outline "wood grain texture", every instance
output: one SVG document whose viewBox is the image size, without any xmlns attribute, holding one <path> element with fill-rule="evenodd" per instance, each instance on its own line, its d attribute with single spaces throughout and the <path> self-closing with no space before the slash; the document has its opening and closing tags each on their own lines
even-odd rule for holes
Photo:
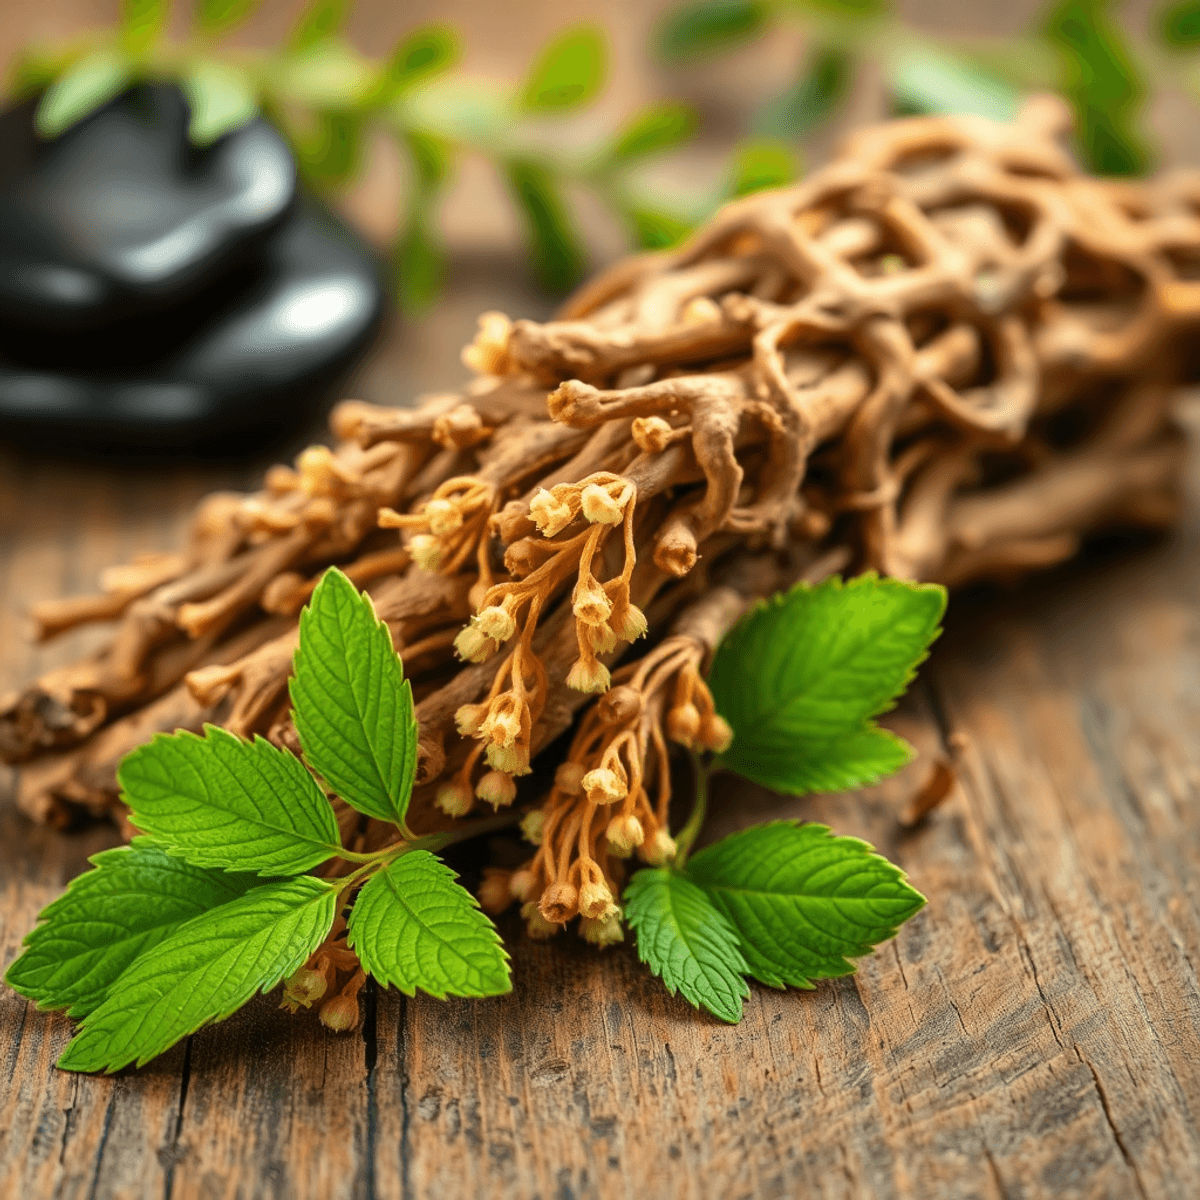
<svg viewBox="0 0 1200 1200">
<path fill-rule="evenodd" d="M 52 1069 L 70 1023 L 0 992 L 0 1196 L 17 1200 L 212 1200 L 446 1197 L 776 1197 L 1181 1198 L 1200 1195 L 1200 831 L 1196 810 L 1200 770 L 1200 504 L 1193 503 L 1188 525 L 1164 543 L 1112 547 L 1012 593 L 969 596 L 952 605 L 947 634 L 893 724 L 924 752 L 903 778 L 862 793 L 788 801 L 751 787 L 718 786 L 711 836 L 778 814 L 820 820 L 871 841 L 908 871 L 931 904 L 853 976 L 801 994 L 755 987 L 742 1025 L 728 1028 L 668 996 L 625 945 L 600 955 L 569 935 L 549 945 L 526 942 L 512 918 L 503 925 L 515 958 L 516 992 L 505 999 L 441 1002 L 368 992 L 363 1027 L 339 1038 L 260 999 L 223 1026 L 203 1031 L 150 1066 L 109 1079 L 68 1076 Z M 88 634 L 34 652 L 20 639 L 21 610 L 35 598 L 87 590 L 100 568 L 135 551 L 169 546 L 196 495 L 239 475 L 202 469 L 125 473 L 0 456 L 0 689 L 80 650 Z M 0 961 L 7 967 L 38 912 L 113 834 L 104 828 L 57 836 L 15 814 L 6 784 L 0 816 Z M 896 818 L 950 733 L 965 735 L 957 788 L 926 820 L 907 833 Z"/>
</svg>

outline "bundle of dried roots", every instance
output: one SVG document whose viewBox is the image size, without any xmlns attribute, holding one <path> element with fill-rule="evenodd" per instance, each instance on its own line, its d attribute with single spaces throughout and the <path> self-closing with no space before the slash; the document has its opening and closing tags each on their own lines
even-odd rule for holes
<svg viewBox="0 0 1200 1200">
<path fill-rule="evenodd" d="M 491 911 L 519 901 L 532 934 L 547 937 L 578 915 L 583 936 L 601 943 L 621 937 L 617 904 L 628 856 L 655 864 L 671 857 L 669 743 L 719 750 L 730 738 L 703 681 L 710 651 L 750 602 L 798 579 L 864 569 L 949 583 L 1013 575 L 1068 559 L 1091 530 L 1112 525 L 1162 526 L 1175 516 L 1183 445 L 1169 414 L 1174 389 L 1190 375 L 1182 336 L 1200 321 L 1200 179 L 1178 175 L 1145 186 L 1084 178 L 1059 147 L 1059 109 L 1042 101 L 1012 127 L 967 118 L 902 120 L 857 134 L 836 161 L 799 186 L 734 202 L 679 251 L 628 259 L 599 277 L 545 325 L 488 313 L 464 357 L 474 382 L 406 411 L 346 401 L 332 415 L 337 448 L 315 447 L 270 472 L 257 495 L 213 495 L 197 512 L 186 549 L 109 571 L 101 595 L 40 606 L 35 616 L 44 637 L 90 619 L 118 622 L 108 648 L 7 698 L 0 714 L 0 754 L 22 766 L 19 800 L 38 819 L 64 821 L 74 807 L 116 812 L 115 764 L 153 732 L 210 722 L 296 748 L 286 689 L 299 613 L 323 568 L 336 562 L 369 593 L 392 634 L 419 702 L 420 767 L 410 823 L 427 830 L 483 805 L 512 806 L 536 754 L 575 726 L 547 796 L 528 795 L 523 830 L 537 850 L 519 871 L 489 873 L 481 893 Z M 336 801 L 348 846 L 369 850 L 397 834 Z"/>
</svg>

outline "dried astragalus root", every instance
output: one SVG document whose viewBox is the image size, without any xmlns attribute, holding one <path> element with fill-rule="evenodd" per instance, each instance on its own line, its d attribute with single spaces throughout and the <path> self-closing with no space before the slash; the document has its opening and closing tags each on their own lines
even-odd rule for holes
<svg viewBox="0 0 1200 1200">
<path fill-rule="evenodd" d="M 413 682 L 420 728 L 418 785 L 408 820 L 419 830 L 437 828 L 480 807 L 519 808 L 529 859 L 514 871 L 489 871 L 479 894 L 489 913 L 517 904 L 533 937 L 550 938 L 569 922 L 598 947 L 622 940 L 619 896 L 633 862 L 666 863 L 676 851 L 667 824 L 672 746 L 720 752 L 731 738 L 703 682 L 710 653 L 751 601 L 799 579 L 864 569 L 953 584 L 983 577 L 1006 579 L 1068 559 L 1091 531 L 1111 525 L 1164 526 L 1176 515 L 1183 441 L 1170 416 L 1174 392 L 1195 371 L 1185 343 L 1200 326 L 1200 184 L 1193 175 L 1120 185 L 1083 177 L 1058 144 L 1063 122 L 1054 105 L 1038 101 L 1012 127 L 967 117 L 900 120 L 858 133 L 834 162 L 795 187 L 736 200 L 679 250 L 631 259 L 600 275 L 545 324 L 488 313 L 464 356 L 474 381 L 407 411 L 347 401 L 332 414 L 337 446 L 306 450 L 292 467 L 274 467 L 255 496 L 214 495 L 199 508 L 186 546 L 105 575 L 103 595 L 41 606 L 35 615 L 43 637 L 90 619 L 117 622 L 111 644 L 90 659 L 49 673 L 0 705 L 0 754 L 21 767 L 21 805 L 44 820 L 64 820 L 73 807 L 117 812 L 116 762 L 155 731 L 211 721 L 295 746 L 286 686 L 298 612 L 324 567 L 335 562 L 370 593 Z M 358 976 L 336 940 L 305 976 L 289 981 L 288 1002 L 319 1004 L 327 1024 L 346 1019 Z M 369 849 L 389 832 L 334 800 L 348 847 Z M 564 733 L 567 752 L 542 795 L 530 793 L 534 758 Z"/>
</svg>

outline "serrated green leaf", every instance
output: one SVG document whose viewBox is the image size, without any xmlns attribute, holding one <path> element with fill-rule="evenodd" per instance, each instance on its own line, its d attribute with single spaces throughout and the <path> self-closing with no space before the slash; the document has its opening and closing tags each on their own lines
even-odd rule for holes
<svg viewBox="0 0 1200 1200">
<path fill-rule="evenodd" d="M 551 293 L 562 294 L 579 282 L 586 268 L 586 255 L 556 180 L 543 164 L 518 159 L 507 164 L 506 175 L 510 188 L 524 218 L 530 250 L 537 279 Z"/>
<path fill-rule="evenodd" d="M 809 55 L 796 82 L 762 109 L 755 119 L 756 132 L 763 138 L 792 139 L 803 137 L 832 114 L 848 95 L 853 78 L 853 59 L 844 48 L 834 45 L 819 46 Z"/>
<path fill-rule="evenodd" d="M 121 36 L 123 44 L 132 53 L 141 53 L 156 41 L 164 28 L 169 12 L 169 0 L 122 0 L 121 11 Z"/>
<path fill-rule="evenodd" d="M 627 919 L 636 932 L 638 956 L 662 980 L 672 996 L 679 991 L 693 1005 L 707 1009 L 722 1020 L 736 1024 L 742 1017 L 742 1000 L 751 994 L 743 976 L 748 967 L 738 946 L 737 932 L 698 886 L 671 869 L 645 869 L 635 873 L 624 895 Z"/>
<path fill-rule="evenodd" d="M 1063 90 L 1072 104 L 1076 118 L 1076 136 L 1087 166 L 1095 173 L 1111 175 L 1139 175 L 1149 169 L 1150 153 L 1135 120 L 1145 94 L 1145 84 L 1128 42 L 1118 23 L 1112 19 L 1110 0 L 1062 0 L 1047 13 L 1043 30 L 1050 44 L 1059 52 Z"/>
<path fill-rule="evenodd" d="M 77 1071 L 115 1071 L 135 1061 L 139 1067 L 206 1024 L 227 1018 L 260 990 L 267 991 L 300 967 L 328 934 L 338 909 L 338 892 L 328 882 L 307 876 L 260 885 L 238 898 L 191 920 L 137 960 L 110 989 L 103 1003 L 85 1019 L 59 1060 L 59 1068 Z"/>
<path fill-rule="evenodd" d="M 448 995 L 478 997 L 503 994 L 512 990 L 507 956 L 495 927 L 471 894 L 455 882 L 455 873 L 427 850 L 412 850 L 371 878 L 360 892 L 349 918 L 349 944 L 356 952 L 364 969 L 379 982 L 396 987 L 411 996 L 418 988 L 441 1000 Z"/>
<path fill-rule="evenodd" d="M 411 691 L 386 626 L 377 617 L 368 595 L 359 592 L 342 572 L 333 567 L 325 573 L 300 617 L 300 639 L 294 662 L 294 675 L 289 684 L 296 727 L 307 762 L 343 800 L 367 815 L 402 825 L 411 793 L 417 760 L 417 731 Z"/>
<path fill-rule="evenodd" d="M 859 839 L 832 836 L 827 826 L 780 821 L 754 827 L 734 834 L 690 857 L 685 869 L 686 876 L 702 889 L 737 931 L 750 974 L 770 986 L 811 987 L 813 980 L 850 974 L 856 969 L 847 959 L 867 955 L 875 945 L 894 936 L 899 926 L 922 907 L 926 900 L 907 883 L 904 873 Z"/>
<path fill-rule="evenodd" d="M 261 738 L 246 743 L 224 729 L 208 725 L 203 738 L 191 733 L 160 734 L 125 757 L 118 770 L 118 780 L 134 826 L 151 836 L 169 853 L 198 866 L 279 875 L 299 874 L 339 853 L 341 837 L 332 807 L 300 760 Z"/>
<path fill-rule="evenodd" d="M 1158 14 L 1158 22 L 1163 40 L 1167 45 L 1177 48 L 1192 48 L 1200 44 L 1200 2 L 1196 0 L 1183 0 L 1183 2 L 1165 6 Z"/>
<path fill-rule="evenodd" d="M 663 102 L 648 107 L 634 117 L 615 137 L 608 152 L 610 161 L 624 164 L 645 158 L 686 141 L 695 131 L 697 120 L 695 109 L 689 105 L 673 102 Z"/>
<path fill-rule="evenodd" d="M 293 29 L 288 42 L 290 49 L 297 51 L 308 49 L 332 37 L 341 29 L 346 17 L 347 9 L 346 0 L 313 0 L 309 7 L 303 12 Z"/>
<path fill-rule="evenodd" d="M 399 43 L 383 72 L 379 92 L 376 98 L 379 102 L 386 102 L 449 68 L 458 57 L 459 49 L 456 35 L 450 27 L 442 25 L 432 25 L 415 30 Z"/>
<path fill-rule="evenodd" d="M 260 0 L 196 0 L 195 16 L 198 28 L 210 37 L 230 30 L 244 22 L 259 5 Z"/>
<path fill-rule="evenodd" d="M 892 56 L 889 65 L 889 78 L 892 90 L 901 111 L 906 113 L 975 114 L 1000 122 L 1010 122 L 1016 118 L 1020 105 L 1021 95 L 1006 82 L 962 57 L 956 56 L 929 45 L 914 43 L 903 47 Z"/>
<path fill-rule="evenodd" d="M 729 187 L 730 196 L 742 196 L 763 190 L 788 184 L 796 179 L 800 170 L 797 151 L 782 142 L 765 140 L 741 144 L 735 153 L 732 178 Z"/>
<path fill-rule="evenodd" d="M 48 90 L 38 105 L 35 120 L 37 132 L 44 138 L 57 137 L 79 121 L 117 96 L 128 86 L 133 77 L 131 63 L 122 53 L 103 48 L 75 62 Z"/>
<path fill-rule="evenodd" d="M 726 50 L 753 38 L 765 30 L 771 18 L 771 6 L 763 0 L 697 0 L 673 10 L 660 23 L 655 40 L 658 55 L 668 62 L 683 63 Z"/>
<path fill-rule="evenodd" d="M 253 119 L 257 111 L 257 101 L 253 86 L 247 75 L 235 67 L 219 61 L 202 59 L 192 64 L 181 83 L 191 111 L 188 129 L 189 140 L 195 145 L 206 146 Z"/>
<path fill-rule="evenodd" d="M 844 584 L 836 577 L 816 587 L 801 585 L 754 608 L 719 645 L 708 681 L 718 710 L 734 729 L 734 742 L 719 764 L 766 786 L 799 794 L 834 783 L 838 788 L 879 778 L 879 767 L 900 760 L 899 740 L 869 734 L 871 718 L 889 709 L 911 679 L 937 633 L 945 605 L 945 590 L 939 586 L 913 584 L 868 573 Z"/>
<path fill-rule="evenodd" d="M 582 25 L 566 31 L 554 39 L 539 55 L 518 95 L 518 106 L 529 112 L 556 112 L 578 107 L 591 101 L 603 87 L 608 67 L 607 45 L 602 29 L 593 25 Z"/>
<path fill-rule="evenodd" d="M 38 926 L 24 939 L 25 950 L 10 966 L 4 982 L 45 1009 L 67 1009 L 72 1017 L 86 1016 L 101 1003 L 114 981 L 140 956 L 192 918 L 232 900 L 261 883 L 261 878 L 195 867 L 172 857 L 143 838 L 134 844 L 98 853 L 89 860 L 95 867 L 72 880 L 65 893 L 41 911 Z"/>
</svg>

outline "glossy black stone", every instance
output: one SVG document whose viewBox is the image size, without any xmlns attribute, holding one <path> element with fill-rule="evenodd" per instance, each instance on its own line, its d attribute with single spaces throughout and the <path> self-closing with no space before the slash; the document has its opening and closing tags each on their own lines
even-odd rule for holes
<svg viewBox="0 0 1200 1200">
<path fill-rule="evenodd" d="M 231 267 L 283 219 L 296 198 L 296 169 L 284 142 L 271 126 L 259 118 L 203 149 L 190 145 L 186 136 L 188 110 L 182 93 L 172 86 L 143 86 L 133 88 L 52 141 L 41 140 L 34 131 L 32 101 L 0 116 L 0 323 L 77 332 L 152 310 L 198 292 Z"/>
<path fill-rule="evenodd" d="M 377 264 L 369 250 L 339 220 L 313 202 L 304 199 L 277 230 L 235 268 L 181 305 L 79 336 L 46 329 L 36 334 L 0 324 L 0 436 L 25 441 L 32 437 L 47 445 L 165 449 L 208 448 L 232 437 L 257 437 L 292 428 L 311 413 L 315 399 L 345 372 L 370 341 L 384 309 L 384 294 Z"/>
</svg>

